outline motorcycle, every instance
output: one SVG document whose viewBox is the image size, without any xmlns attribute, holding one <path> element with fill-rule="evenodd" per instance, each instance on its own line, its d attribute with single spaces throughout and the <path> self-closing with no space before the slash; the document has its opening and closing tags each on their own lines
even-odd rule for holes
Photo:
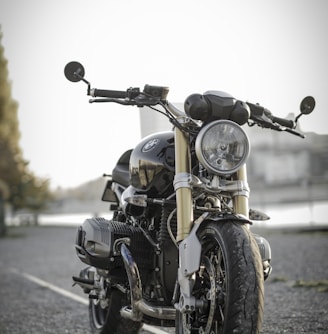
<svg viewBox="0 0 328 334">
<path fill-rule="evenodd" d="M 74 61 L 67 64 L 64 71 L 66 78 L 73 82 L 84 81 L 87 85 L 87 95 L 91 96 L 90 104 L 111 102 L 129 106 L 147 107 L 166 115 L 174 130 L 152 134 L 143 139 L 134 149 L 126 152 L 121 156 L 109 177 L 102 199 L 109 202 L 113 215 L 111 220 L 98 217 L 86 219 L 77 232 L 75 247 L 78 258 L 88 266 L 72 279 L 89 297 L 89 316 L 92 333 L 127 334 L 140 333 L 143 324 L 168 327 L 175 327 L 176 334 L 195 333 L 204 334 L 259 333 L 262 324 L 264 300 L 264 282 L 271 273 L 271 250 L 268 240 L 249 231 L 253 221 L 270 219 L 267 215 L 257 210 L 249 208 L 249 186 L 247 180 L 246 163 L 250 150 L 250 142 L 241 125 L 257 126 L 304 137 L 295 127 L 300 116 L 311 113 L 315 106 L 315 100 L 310 95 L 302 100 L 300 107 L 301 111 L 294 121 L 274 116 L 270 111 L 260 105 L 241 101 L 224 92 L 208 91 L 203 94 L 192 94 L 185 100 L 184 110 L 180 110 L 167 100 L 169 88 L 160 86 L 145 85 L 144 89 L 130 88 L 125 91 L 96 89 L 86 80 L 84 66 Z"/>
</svg>

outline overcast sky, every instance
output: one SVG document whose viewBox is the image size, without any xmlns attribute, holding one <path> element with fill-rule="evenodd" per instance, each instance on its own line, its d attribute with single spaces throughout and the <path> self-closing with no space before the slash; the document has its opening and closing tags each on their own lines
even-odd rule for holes
<svg viewBox="0 0 328 334">
<path fill-rule="evenodd" d="M 137 108 L 108 104 L 89 104 L 85 85 L 69 83 L 63 76 L 64 65 L 73 59 L 84 63 L 87 78 L 94 87 L 123 90 L 131 86 L 142 87 L 146 84 L 165 85 L 170 87 L 169 100 L 173 102 L 182 102 L 190 93 L 202 93 L 208 90 L 223 90 L 242 100 L 261 103 L 278 116 L 284 117 L 291 112 L 298 113 L 300 100 L 307 95 L 314 95 L 318 106 L 313 114 L 301 120 L 303 130 L 327 134 L 328 78 L 328 2 L 324 0 L 204 0 L 200 1 L 156 0 L 0 0 L 0 21 L 12 90 L 13 98 L 18 101 L 21 141 L 24 157 L 30 161 L 30 169 L 39 176 L 52 178 L 52 186 L 70 187 L 100 176 L 104 172 L 110 172 L 121 153 L 136 144 L 140 137 L 139 114 Z"/>
</svg>

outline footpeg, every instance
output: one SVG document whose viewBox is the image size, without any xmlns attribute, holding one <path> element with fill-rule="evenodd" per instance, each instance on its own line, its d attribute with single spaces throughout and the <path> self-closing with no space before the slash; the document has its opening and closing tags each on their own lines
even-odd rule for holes
<svg viewBox="0 0 328 334">
<path fill-rule="evenodd" d="M 97 288 L 96 283 L 94 279 L 94 273 L 91 271 L 90 270 L 91 267 L 87 267 L 80 271 L 79 277 L 75 276 L 72 277 L 73 281 L 73 286 L 78 285 L 83 289 L 84 293 L 90 293 L 90 291 Z"/>
<path fill-rule="evenodd" d="M 94 290 L 94 284 L 95 284 L 94 280 L 82 278 L 80 277 L 73 276 L 72 278 L 74 282 L 73 285 L 74 287 L 77 284 L 83 289 L 85 293 L 89 293 L 93 288 Z"/>
</svg>

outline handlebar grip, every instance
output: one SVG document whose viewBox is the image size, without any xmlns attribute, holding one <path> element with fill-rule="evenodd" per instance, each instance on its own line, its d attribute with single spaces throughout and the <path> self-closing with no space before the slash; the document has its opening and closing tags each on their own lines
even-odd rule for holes
<svg viewBox="0 0 328 334">
<path fill-rule="evenodd" d="M 249 107 L 251 111 L 251 118 L 252 116 L 252 115 L 257 116 L 262 116 L 264 112 L 264 107 L 262 107 L 262 106 L 258 104 L 254 104 L 249 102 L 246 102 L 246 103 Z"/>
<path fill-rule="evenodd" d="M 271 118 L 272 121 L 277 123 L 281 125 L 282 126 L 292 129 L 295 127 L 295 124 L 293 120 L 290 120 L 282 118 L 277 117 L 272 115 Z"/>
<path fill-rule="evenodd" d="M 126 91 L 119 91 L 109 90 L 95 89 L 91 89 L 90 91 L 90 95 L 94 97 L 98 97 L 117 98 L 124 98 L 128 97 L 128 92 Z"/>
</svg>

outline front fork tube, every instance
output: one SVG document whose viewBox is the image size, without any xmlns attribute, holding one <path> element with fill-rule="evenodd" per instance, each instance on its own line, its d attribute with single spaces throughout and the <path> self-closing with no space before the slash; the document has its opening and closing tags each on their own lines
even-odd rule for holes
<svg viewBox="0 0 328 334">
<path fill-rule="evenodd" d="M 249 219 L 249 189 L 247 179 L 247 173 L 246 164 L 245 164 L 236 172 L 235 176 L 235 180 L 239 182 L 241 186 L 241 190 L 233 194 L 233 203 L 234 213 L 237 214 L 243 215 L 245 218 Z"/>
<path fill-rule="evenodd" d="M 175 177 L 174 184 L 176 195 L 177 219 L 177 242 L 179 242 L 189 235 L 193 220 L 193 203 L 192 199 L 191 176 L 191 163 L 189 138 L 188 134 L 175 127 Z M 183 118 L 178 120 L 182 124 L 186 120 Z"/>
<path fill-rule="evenodd" d="M 177 234 L 176 239 L 179 244 L 179 257 L 178 280 L 178 284 L 180 288 L 180 295 L 179 302 L 175 304 L 175 308 L 181 312 L 190 312 L 197 307 L 199 303 L 192 294 L 194 283 L 194 273 L 199 269 L 201 253 L 201 245 L 196 234 L 196 232 L 200 224 L 205 218 L 207 214 L 198 219 L 194 223 L 193 210 L 192 185 L 191 165 L 190 146 L 188 134 L 182 131 L 178 128 L 175 128 L 175 173 L 174 186 L 176 194 L 177 222 Z M 187 120 L 181 117 L 179 121 L 182 127 Z"/>
</svg>

